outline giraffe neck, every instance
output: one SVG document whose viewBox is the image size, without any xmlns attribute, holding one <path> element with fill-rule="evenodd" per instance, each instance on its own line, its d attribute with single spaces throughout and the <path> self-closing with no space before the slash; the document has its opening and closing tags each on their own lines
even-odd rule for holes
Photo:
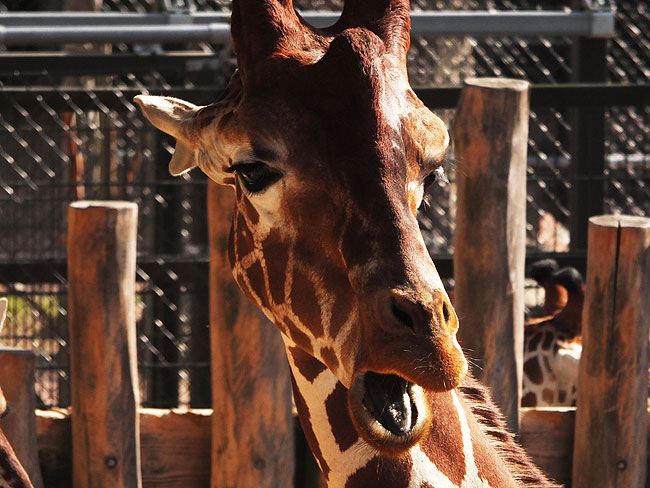
<svg viewBox="0 0 650 488">
<path fill-rule="evenodd" d="M 28 476 L 23 468 L 20 464 L 14 452 L 4 434 L 0 430 L 0 488 L 34 488 Z"/>
<path fill-rule="evenodd" d="M 510 466 L 502 454 L 510 453 L 509 458 L 517 459 L 520 467 L 526 464 L 526 474 L 530 479 L 544 480 L 543 475 L 537 471 L 505 430 L 496 410 L 489 400 L 484 399 L 486 393 L 470 379 L 462 387 L 449 392 L 430 395 L 429 404 L 433 420 L 429 435 L 403 453 L 394 455 L 380 453 L 368 445 L 357 433 L 348 414 L 346 389 L 322 363 L 286 341 L 286 348 L 292 375 L 295 402 L 308 443 L 327 480 L 329 488 L 357 488 L 371 486 L 380 486 L 388 488 L 401 488 L 512 487 L 520 486 L 515 478 L 526 478 Z M 485 416 L 477 421 L 476 411 L 483 411 Z M 486 432 L 490 430 L 498 433 L 491 438 Z M 546 486 L 543 480 L 538 486 Z"/>
<path fill-rule="evenodd" d="M 526 407 L 549 406 L 575 406 L 576 398 L 579 362 L 582 350 L 581 344 L 569 326 L 558 321 L 559 314 L 555 318 L 536 324 L 528 325 L 525 330 L 524 349 L 524 369 L 522 389 L 522 406 Z"/>
</svg>

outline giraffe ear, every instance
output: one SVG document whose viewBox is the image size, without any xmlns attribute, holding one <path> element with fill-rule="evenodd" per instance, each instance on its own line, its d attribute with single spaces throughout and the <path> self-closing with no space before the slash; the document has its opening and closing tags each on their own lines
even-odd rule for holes
<svg viewBox="0 0 650 488">
<path fill-rule="evenodd" d="M 3 327 L 6 315 L 6 313 L 8 305 L 8 300 L 5 298 L 1 298 L 0 301 L 0 331 L 1 333 Z"/>
<path fill-rule="evenodd" d="M 196 158 L 197 148 L 197 143 L 200 134 L 196 126 L 196 114 L 202 108 L 185 101 L 170 97 L 139 95 L 134 98 L 149 121 L 160 130 L 176 138 L 176 147 L 169 166 L 170 173 L 175 176 L 181 175 L 198 165 Z"/>
</svg>

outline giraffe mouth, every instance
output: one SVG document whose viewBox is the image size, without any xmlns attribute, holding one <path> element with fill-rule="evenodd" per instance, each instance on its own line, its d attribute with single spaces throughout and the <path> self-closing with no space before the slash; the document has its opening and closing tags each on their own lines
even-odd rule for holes
<svg viewBox="0 0 650 488">
<path fill-rule="evenodd" d="M 356 377 L 353 383 L 349 398 L 351 414 L 355 425 L 366 440 L 380 448 L 404 448 L 410 446 L 419 436 L 423 429 L 426 412 L 421 387 L 395 374 L 381 374 L 368 371 Z"/>
<path fill-rule="evenodd" d="M 394 374 L 379 374 L 368 371 L 363 378 L 365 392 L 361 402 L 371 416 L 385 428 L 397 436 L 407 435 L 412 429 L 418 416 L 417 408 L 411 397 L 411 388 L 414 384 Z"/>
</svg>

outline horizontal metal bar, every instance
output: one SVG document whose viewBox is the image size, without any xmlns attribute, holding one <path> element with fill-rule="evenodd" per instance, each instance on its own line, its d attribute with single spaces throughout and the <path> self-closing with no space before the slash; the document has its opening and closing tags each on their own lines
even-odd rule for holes
<svg viewBox="0 0 650 488">
<path fill-rule="evenodd" d="M 230 41 L 228 18 L 226 13 L 164 14 L 80 13 L 41 12 L 33 13 L 4 13 L 0 19 L 0 44 L 11 45 L 34 45 L 93 42 L 98 43 L 117 43 L 197 42 L 202 41 L 220 43 Z M 552 36 L 556 35 L 605 37 L 615 35 L 613 11 L 413 11 L 411 17 L 413 35 L 467 35 L 475 37 L 488 36 Z M 335 23 L 339 15 L 335 12 L 303 12 L 305 20 L 317 27 L 326 27 Z"/>
<path fill-rule="evenodd" d="M 0 26 L 0 44 L 11 45 L 40 45 L 86 43 L 174 43 L 199 42 L 223 43 L 230 41 L 230 30 L 227 24 L 214 23 L 202 25 L 183 24 L 175 25 L 147 25 L 77 26 L 30 26 L 12 27 Z"/>
<path fill-rule="evenodd" d="M 35 260 L 24 260 L 20 263 L 13 263 L 0 262 L 0 284 L 17 282 L 24 283 L 58 283 L 65 284 L 66 260 Z M 203 288 L 208 284 L 209 260 L 205 258 L 195 262 L 176 262 L 164 261 L 164 267 L 154 262 L 138 263 L 138 267 L 142 269 L 152 277 L 153 282 L 160 286 L 171 281 L 166 272 L 167 268 L 172 269 L 178 276 L 178 281 L 186 285 L 193 284 Z M 572 266 L 584 272 L 586 265 L 586 250 L 579 250 L 568 253 L 546 253 L 536 252 L 527 254 L 526 261 L 527 265 L 539 259 L 553 258 L 562 266 Z M 432 257 L 440 275 L 444 278 L 453 277 L 453 257 L 446 254 Z"/>
<path fill-rule="evenodd" d="M 183 255 L 167 256 L 145 257 L 137 259 L 137 266 L 151 278 L 152 282 L 159 286 L 175 282 L 166 271 L 172 270 L 178 277 L 178 281 L 185 284 L 192 283 L 201 287 L 207 286 L 208 280 L 209 260 L 207 256 L 188 257 Z M 67 259 L 37 259 L 6 260 L 0 260 L 0 284 L 5 283 L 53 283 L 66 284 L 67 270 Z M 137 275 L 138 281 L 143 281 L 141 276 Z"/>
<path fill-rule="evenodd" d="M 230 20 L 230 12 L 217 13 L 219 12 L 182 14 L 170 13 L 147 13 L 97 12 L 63 12 L 55 11 L 41 12 L 4 12 L 0 17 L 0 24 L 7 27 L 70 26 L 111 26 L 115 25 L 128 26 L 152 26 L 168 24 L 206 24 L 217 23 L 228 24 Z"/>
<path fill-rule="evenodd" d="M 532 108 L 555 107 L 559 108 L 564 107 L 599 106 L 605 107 L 616 106 L 650 106 L 650 84 L 640 84 L 573 83 L 569 84 L 536 84 L 530 86 L 530 104 Z M 416 89 L 416 93 L 425 104 L 432 108 L 454 108 L 457 104 L 461 91 L 461 87 L 443 87 L 437 88 Z"/>
<path fill-rule="evenodd" d="M 224 57 L 219 53 L 215 53 L 192 51 L 174 51 L 162 53 L 141 54 L 119 53 L 104 54 L 74 53 L 60 51 L 36 52 L 23 52 L 9 51 L 0 54 L 0 74 L 11 75 L 15 73 L 26 74 L 39 74 L 43 73 L 73 75 L 77 73 L 86 75 L 132 73 L 159 71 L 187 72 L 208 71 L 216 71 L 224 64 Z"/>
<path fill-rule="evenodd" d="M 572 266 L 583 273 L 586 271 L 586 249 L 564 253 L 546 252 L 537 252 L 527 253 L 526 258 L 526 268 L 532 263 L 541 259 L 546 259 L 551 258 L 557 261 L 560 267 Z M 441 278 L 445 279 L 449 278 L 453 278 L 454 274 L 453 257 L 449 255 L 432 255 L 433 261 Z"/>
<path fill-rule="evenodd" d="M 425 12 L 412 16 L 411 33 L 415 35 L 433 34 L 438 35 L 466 35 L 474 37 L 495 36 L 566 36 L 613 37 L 615 33 L 614 24 L 614 16 L 612 12 L 589 11 L 581 12 L 547 11 L 497 11 L 479 12 L 473 11 L 451 12 L 439 11 L 441 12 Z"/>
<path fill-rule="evenodd" d="M 19 106 L 30 111 L 43 110 L 42 103 L 59 112 L 70 112 L 77 109 L 84 112 L 90 110 L 98 110 L 98 104 L 109 107 L 111 111 L 122 112 L 135 109 L 133 99 L 137 94 L 142 94 L 142 90 L 96 89 L 86 89 L 75 87 L 65 87 L 60 89 L 34 86 L 27 88 L 0 87 L 0 98 L 3 102 L 3 110 L 12 108 L 5 102 L 11 100 Z M 184 99 L 197 104 L 205 105 L 220 98 L 224 90 L 211 87 L 197 87 L 192 89 L 150 90 L 152 94 L 162 94 Z"/>
</svg>

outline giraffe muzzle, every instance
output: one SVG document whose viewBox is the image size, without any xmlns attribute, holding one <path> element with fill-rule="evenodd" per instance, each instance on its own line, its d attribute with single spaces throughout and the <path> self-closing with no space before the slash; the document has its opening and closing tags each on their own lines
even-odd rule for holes
<svg viewBox="0 0 650 488">
<path fill-rule="evenodd" d="M 395 374 L 382 374 L 366 371 L 355 378 L 349 394 L 349 405 L 353 421 L 362 436 L 372 445 L 381 450 L 401 451 L 413 445 L 420 437 L 424 430 L 427 413 L 422 388 L 415 384 Z"/>
</svg>

